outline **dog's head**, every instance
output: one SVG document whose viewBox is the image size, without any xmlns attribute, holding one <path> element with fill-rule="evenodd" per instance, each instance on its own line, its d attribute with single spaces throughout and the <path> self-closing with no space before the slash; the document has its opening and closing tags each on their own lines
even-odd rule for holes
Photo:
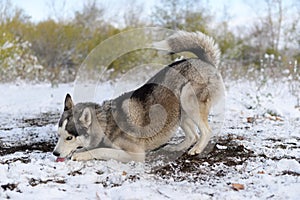
<svg viewBox="0 0 300 200">
<path fill-rule="evenodd" d="M 58 135 L 59 139 L 53 152 L 54 155 L 60 158 L 70 158 L 74 152 L 82 148 L 86 150 L 87 148 L 91 147 L 91 139 L 90 134 L 94 111 L 90 106 L 85 106 L 82 104 L 78 104 L 74 105 L 71 97 L 68 93 L 65 98 L 64 107 L 64 111 L 59 121 L 58 128 Z"/>
</svg>

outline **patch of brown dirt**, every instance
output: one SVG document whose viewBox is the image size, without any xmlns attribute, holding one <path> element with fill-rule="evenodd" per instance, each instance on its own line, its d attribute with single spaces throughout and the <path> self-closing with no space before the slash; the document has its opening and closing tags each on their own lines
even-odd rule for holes
<svg viewBox="0 0 300 200">
<path fill-rule="evenodd" d="M 251 151 L 244 147 L 245 146 L 236 142 L 243 139 L 241 138 L 229 136 L 225 138 L 219 138 L 217 142 L 214 145 L 211 151 L 206 155 L 201 157 L 197 155 L 191 156 L 186 153 L 179 157 L 175 160 L 161 167 L 154 168 L 151 173 L 153 173 L 163 178 L 172 178 L 177 181 L 188 180 L 184 174 L 188 174 L 191 181 L 198 179 L 205 179 L 209 178 L 201 175 L 213 174 L 213 175 L 218 177 L 222 177 L 226 175 L 226 169 L 217 171 L 213 173 L 209 173 L 211 169 L 210 166 L 221 164 L 225 165 L 225 167 L 232 167 L 237 165 L 241 165 L 250 158 L 255 156 L 253 151 Z M 202 166 L 209 165 L 206 167 Z"/>
<path fill-rule="evenodd" d="M 12 154 L 16 152 L 29 152 L 36 151 L 47 152 L 51 152 L 54 148 L 54 144 L 46 142 L 39 142 L 41 143 L 28 144 L 15 146 L 7 147 L 1 147 L 0 150 L 0 156 L 3 156 L 8 154 Z"/>
</svg>

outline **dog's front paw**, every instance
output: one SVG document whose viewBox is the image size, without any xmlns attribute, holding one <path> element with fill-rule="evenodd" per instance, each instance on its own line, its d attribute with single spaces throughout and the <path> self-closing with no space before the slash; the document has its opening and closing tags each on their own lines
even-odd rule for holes
<svg viewBox="0 0 300 200">
<path fill-rule="evenodd" d="M 71 158 L 71 160 L 76 161 L 85 161 L 93 159 L 92 155 L 87 151 L 87 152 L 74 153 Z"/>
</svg>

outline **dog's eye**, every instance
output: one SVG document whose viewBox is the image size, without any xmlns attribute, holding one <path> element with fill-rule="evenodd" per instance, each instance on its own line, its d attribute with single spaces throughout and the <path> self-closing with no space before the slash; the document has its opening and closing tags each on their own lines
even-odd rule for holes
<svg viewBox="0 0 300 200">
<path fill-rule="evenodd" d="M 72 140 L 74 138 L 71 136 L 69 136 L 65 139 L 68 140 Z"/>
</svg>

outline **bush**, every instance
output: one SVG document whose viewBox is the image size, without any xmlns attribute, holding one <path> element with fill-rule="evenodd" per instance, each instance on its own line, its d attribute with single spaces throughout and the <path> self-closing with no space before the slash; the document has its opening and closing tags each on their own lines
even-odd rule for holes
<svg viewBox="0 0 300 200">
<path fill-rule="evenodd" d="M 28 41 L 24 41 L 18 37 L 13 37 L 15 36 L 11 34 L 0 30 L 0 35 L 3 37 L 0 37 L 0 76 L 2 81 L 14 81 L 18 79 L 25 80 L 38 80 L 42 71 L 43 71 L 43 67 L 39 63 L 37 57 L 33 54 L 31 49 L 31 45 Z"/>
</svg>

